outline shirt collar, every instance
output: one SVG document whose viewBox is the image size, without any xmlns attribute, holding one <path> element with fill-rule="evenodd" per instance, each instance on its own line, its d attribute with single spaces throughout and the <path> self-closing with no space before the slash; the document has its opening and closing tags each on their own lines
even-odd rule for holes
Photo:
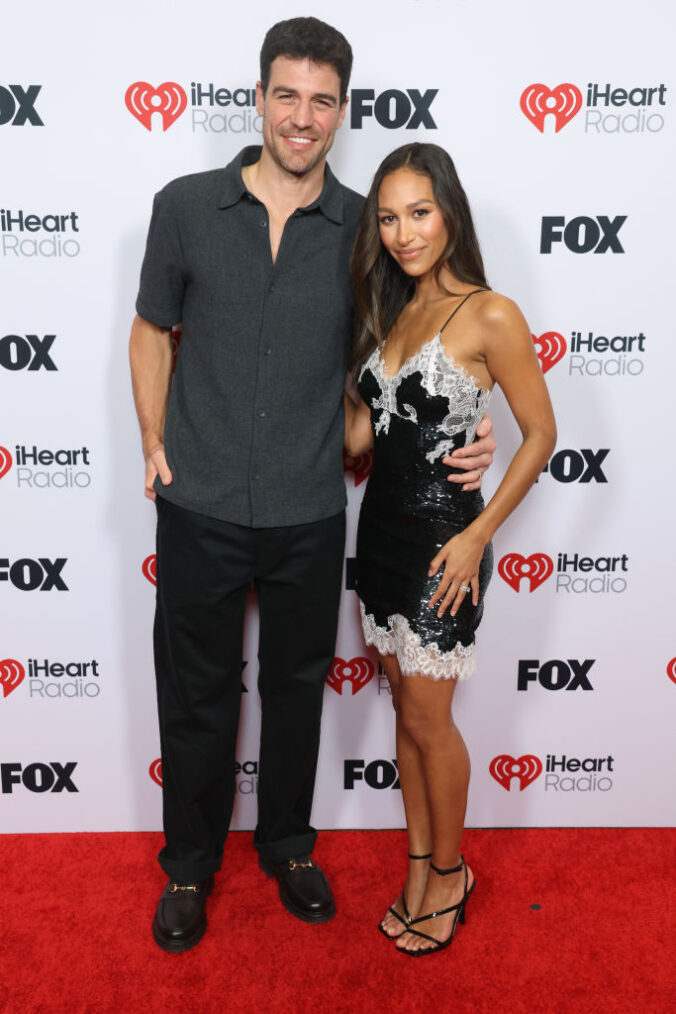
<svg viewBox="0 0 676 1014">
<path fill-rule="evenodd" d="M 248 192 L 244 184 L 241 173 L 242 167 L 253 163 L 259 160 L 262 148 L 258 146 L 247 146 L 224 168 L 219 207 L 226 208 L 234 206 Z M 329 220 L 339 224 L 343 224 L 344 202 L 341 186 L 328 165 L 326 164 L 323 190 L 317 200 L 305 208 L 299 209 L 303 212 L 308 212 L 318 208 Z"/>
</svg>

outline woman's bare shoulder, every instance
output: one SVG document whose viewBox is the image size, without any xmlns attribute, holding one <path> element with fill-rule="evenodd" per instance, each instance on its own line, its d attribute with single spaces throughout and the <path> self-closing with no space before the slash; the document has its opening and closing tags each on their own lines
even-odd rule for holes
<svg viewBox="0 0 676 1014">
<path fill-rule="evenodd" d="M 518 325 L 522 327 L 526 325 L 525 319 L 518 305 L 511 298 L 489 289 L 476 300 L 474 309 L 477 323 L 484 326 L 488 329 L 500 331 L 513 328 Z"/>
</svg>

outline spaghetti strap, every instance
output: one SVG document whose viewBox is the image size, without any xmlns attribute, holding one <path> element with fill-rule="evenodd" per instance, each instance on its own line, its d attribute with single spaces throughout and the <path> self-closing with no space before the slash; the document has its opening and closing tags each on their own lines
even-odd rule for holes
<svg viewBox="0 0 676 1014">
<path fill-rule="evenodd" d="M 483 287 L 479 289 L 473 290 L 465 296 L 447 319 L 440 329 L 438 334 L 441 334 L 447 325 L 450 321 L 469 298 L 475 294 L 480 292 L 489 291 Z"/>
</svg>

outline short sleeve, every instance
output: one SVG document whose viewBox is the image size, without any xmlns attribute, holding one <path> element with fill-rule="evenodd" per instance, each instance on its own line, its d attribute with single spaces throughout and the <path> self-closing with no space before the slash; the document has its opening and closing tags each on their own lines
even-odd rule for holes
<svg viewBox="0 0 676 1014">
<path fill-rule="evenodd" d="M 181 322 L 185 286 L 182 249 L 178 225 L 169 197 L 164 190 L 155 195 L 141 274 L 139 291 L 136 303 L 136 311 L 140 316 L 159 327 L 171 327 Z"/>
</svg>

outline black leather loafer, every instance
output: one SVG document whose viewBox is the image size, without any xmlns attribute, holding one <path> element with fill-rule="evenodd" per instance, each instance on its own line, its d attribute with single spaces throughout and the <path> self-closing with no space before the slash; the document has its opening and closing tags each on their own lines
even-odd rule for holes
<svg viewBox="0 0 676 1014">
<path fill-rule="evenodd" d="M 308 854 L 289 859 L 279 863 L 266 860 L 259 856 L 259 867 L 270 877 L 274 877 L 278 880 L 280 900 L 287 910 L 301 920 L 312 923 L 319 923 L 328 921 L 335 915 L 336 909 L 335 901 L 325 876 Z"/>
<path fill-rule="evenodd" d="M 207 927 L 207 921 L 205 909 L 207 898 L 214 886 L 214 879 L 212 875 L 203 882 L 190 885 L 179 885 L 172 881 L 168 883 L 159 901 L 153 921 L 153 936 L 158 946 L 167 951 L 176 953 L 185 951 L 195 946 L 202 939 Z"/>
</svg>

